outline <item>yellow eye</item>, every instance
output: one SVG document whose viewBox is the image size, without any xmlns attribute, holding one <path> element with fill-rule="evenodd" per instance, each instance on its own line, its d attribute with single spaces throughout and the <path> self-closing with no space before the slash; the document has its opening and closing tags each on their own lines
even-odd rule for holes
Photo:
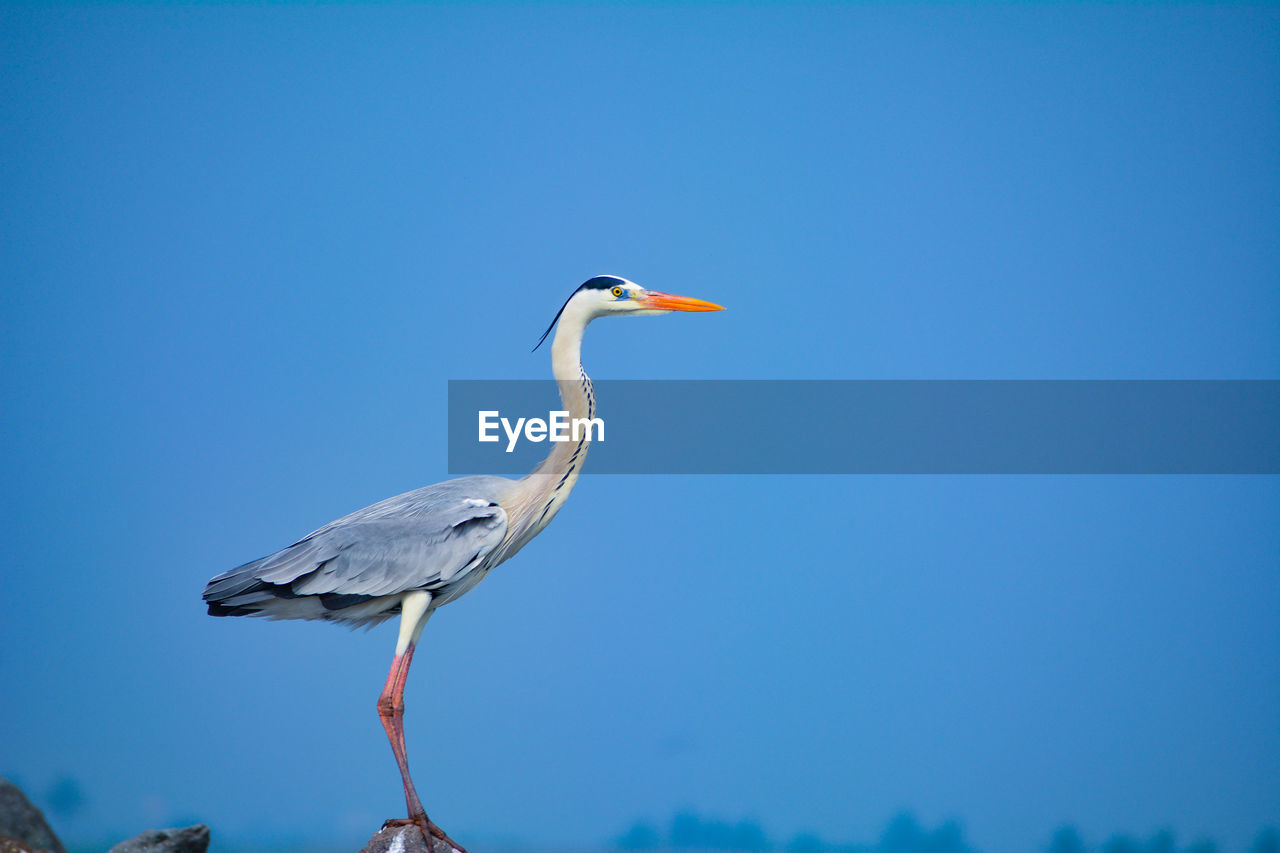
<svg viewBox="0 0 1280 853">
<path fill-rule="evenodd" d="M 611 290 L 612 295 L 616 298 L 621 298 L 624 293 L 624 289 L 620 286 L 614 286 Z"/>
</svg>

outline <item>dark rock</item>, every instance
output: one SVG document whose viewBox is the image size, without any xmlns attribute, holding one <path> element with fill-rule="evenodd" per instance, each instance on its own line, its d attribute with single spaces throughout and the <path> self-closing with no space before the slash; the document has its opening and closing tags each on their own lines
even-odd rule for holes
<svg viewBox="0 0 1280 853">
<path fill-rule="evenodd" d="M 207 826 L 199 824 L 183 828 L 149 830 L 116 845 L 110 849 L 109 853 L 205 853 L 210 843 L 210 831 Z"/>
<path fill-rule="evenodd" d="M 23 850 L 46 850 L 52 853 L 66 853 L 65 849 L 45 819 L 41 811 L 30 802 L 21 790 L 7 780 L 0 778 L 0 836 L 18 843 Z"/>
<path fill-rule="evenodd" d="M 50 853 L 40 848 L 35 848 L 24 842 L 21 842 L 11 838 L 0 836 L 0 853 Z"/>
<path fill-rule="evenodd" d="M 415 824 L 386 826 L 374 835 L 359 853 L 456 853 L 455 848 L 440 839 L 432 838 L 428 841 L 421 829 Z"/>
</svg>

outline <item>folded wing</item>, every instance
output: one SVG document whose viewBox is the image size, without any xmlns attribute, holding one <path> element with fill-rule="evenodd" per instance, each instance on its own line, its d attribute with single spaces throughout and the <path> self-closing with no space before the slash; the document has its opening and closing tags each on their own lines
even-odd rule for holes
<svg viewBox="0 0 1280 853">
<path fill-rule="evenodd" d="M 328 525 L 284 549 L 213 578 L 203 593 L 212 615 L 263 615 L 269 618 L 313 618 L 374 624 L 398 612 L 400 594 L 410 590 L 428 590 L 438 599 L 452 599 L 479 580 L 488 567 L 486 559 L 502 541 L 507 531 L 507 515 L 495 500 L 441 492 L 438 487 L 428 487 L 362 510 Z"/>
</svg>

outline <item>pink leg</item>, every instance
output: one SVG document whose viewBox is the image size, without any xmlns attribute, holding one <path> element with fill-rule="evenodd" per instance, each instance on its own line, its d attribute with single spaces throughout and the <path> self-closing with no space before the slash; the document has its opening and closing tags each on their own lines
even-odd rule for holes
<svg viewBox="0 0 1280 853">
<path fill-rule="evenodd" d="M 417 794 L 409 773 L 403 725 L 403 715 L 404 709 L 403 694 L 406 679 L 416 644 L 410 643 L 403 654 L 394 658 L 386 683 L 377 703 L 378 712 L 394 753 L 402 778 L 409 819 L 387 821 L 387 825 L 414 823 L 420 826 L 424 831 L 448 844 L 460 853 L 467 853 L 464 849 L 450 838 L 428 818 Z"/>
</svg>

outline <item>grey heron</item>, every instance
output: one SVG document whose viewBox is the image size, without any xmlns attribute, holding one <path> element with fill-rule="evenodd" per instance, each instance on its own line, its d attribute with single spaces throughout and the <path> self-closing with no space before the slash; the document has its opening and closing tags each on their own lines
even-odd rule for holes
<svg viewBox="0 0 1280 853">
<path fill-rule="evenodd" d="M 335 520 L 281 550 L 212 578 L 202 594 L 212 616 L 263 616 L 269 619 L 316 619 L 368 627 L 400 615 L 396 654 L 376 705 L 402 777 L 408 818 L 387 823 L 417 824 L 427 833 L 462 851 L 426 814 L 410 777 L 403 729 L 403 690 L 416 645 L 433 610 L 462 596 L 484 578 L 491 569 L 510 558 L 550 523 L 575 486 L 589 447 L 590 430 L 571 441 L 556 443 L 546 459 L 519 481 L 495 476 L 472 476 L 449 480 L 392 497 Z M 580 285 L 563 305 L 537 345 L 556 329 L 551 348 L 552 367 L 564 408 L 571 419 L 596 417 L 593 387 L 579 360 L 585 326 L 598 317 L 655 315 L 675 311 L 696 312 L 722 310 L 711 302 L 649 290 L 617 276 L 597 276 Z"/>
</svg>

